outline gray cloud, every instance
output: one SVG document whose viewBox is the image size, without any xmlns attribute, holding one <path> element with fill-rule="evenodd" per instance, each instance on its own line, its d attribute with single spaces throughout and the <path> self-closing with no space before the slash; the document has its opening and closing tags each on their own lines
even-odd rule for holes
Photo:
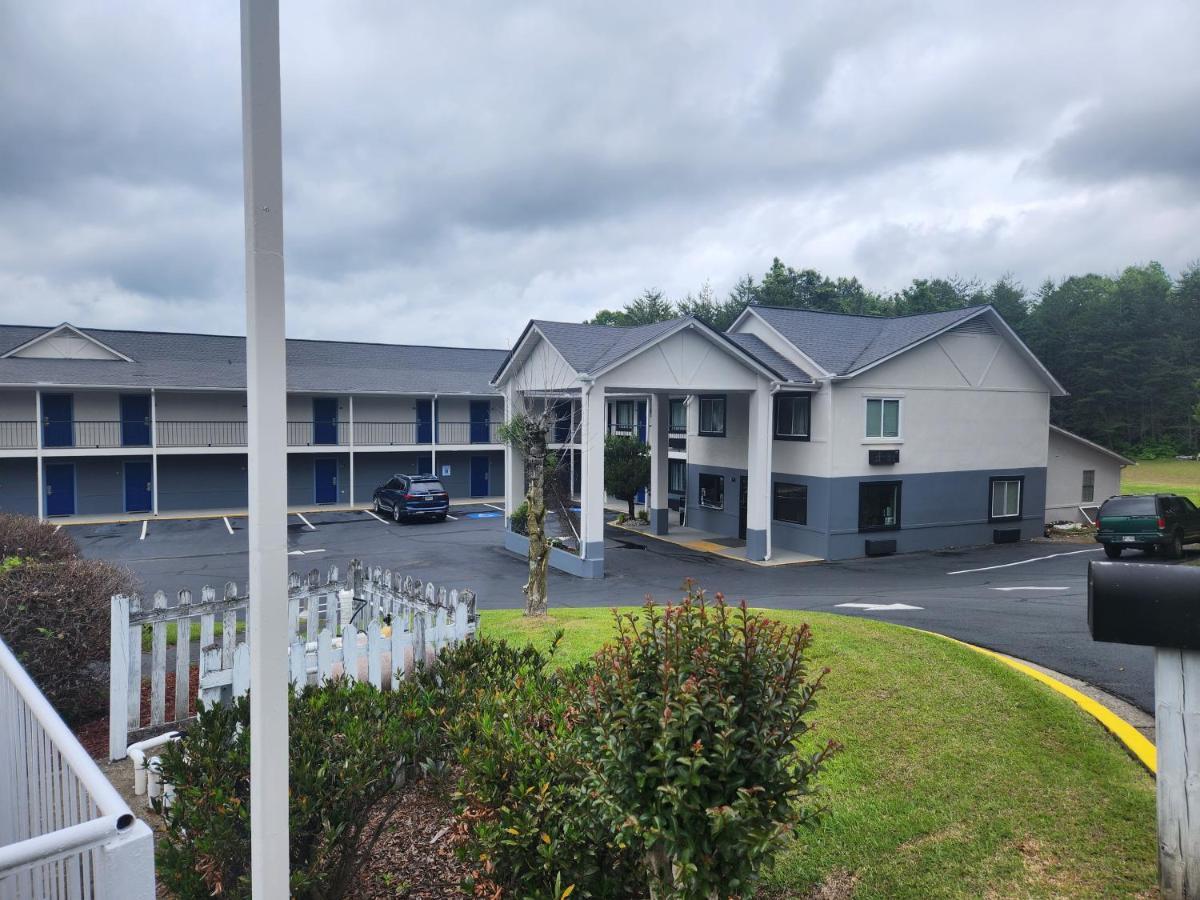
<svg viewBox="0 0 1200 900">
<path fill-rule="evenodd" d="M 1101 17 L 1090 4 L 827 4 L 688 9 L 638 6 L 338 3 L 288 1 L 282 23 L 289 329 L 291 334 L 494 345 L 514 337 L 527 315 L 580 318 L 656 285 L 677 296 L 709 280 L 722 292 L 743 272 L 762 273 L 773 255 L 887 289 L 931 273 L 992 277 L 1011 270 L 1028 285 L 1084 269 L 1107 271 L 1153 256 L 1176 270 L 1197 255 L 1197 89 L 1189 56 L 1200 13 L 1188 3 L 1113 5 Z M 65 2 L 0 5 L 0 312 L 5 320 L 240 331 L 242 252 L 239 61 L 236 5 Z"/>
</svg>

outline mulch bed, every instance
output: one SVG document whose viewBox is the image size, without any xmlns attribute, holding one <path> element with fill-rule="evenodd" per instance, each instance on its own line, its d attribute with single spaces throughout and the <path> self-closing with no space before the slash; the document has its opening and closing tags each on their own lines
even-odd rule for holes
<svg viewBox="0 0 1200 900">
<path fill-rule="evenodd" d="M 422 779 L 405 787 L 400 801 L 369 856 L 359 868 L 357 881 L 348 896 L 373 900 L 439 900 L 471 896 L 498 899 L 501 895 L 497 889 L 479 885 L 470 893 L 461 886 L 474 872 L 475 866 L 458 858 L 456 850 L 462 843 L 465 827 L 456 816 L 450 799 L 454 775 L 445 780 Z M 378 813 L 371 823 L 373 828 L 382 813 Z"/>
<path fill-rule="evenodd" d="M 94 758 L 107 758 L 109 746 L 109 719 L 106 715 L 76 728 L 74 732 L 86 751 Z M 141 723 L 144 728 L 150 726 L 150 681 L 148 677 L 142 679 L 141 700 Z M 166 707 L 168 716 L 173 716 L 175 705 L 175 672 L 166 672 Z M 198 666 L 192 666 L 190 672 L 189 699 L 189 715 L 193 715 L 198 694 Z"/>
</svg>

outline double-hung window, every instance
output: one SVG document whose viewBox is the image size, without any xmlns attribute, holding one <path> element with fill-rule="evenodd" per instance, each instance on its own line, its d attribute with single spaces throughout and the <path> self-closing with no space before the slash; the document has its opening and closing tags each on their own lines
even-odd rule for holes
<svg viewBox="0 0 1200 900">
<path fill-rule="evenodd" d="M 865 437 L 869 439 L 887 440 L 900 438 L 900 414 L 901 400 L 897 398 L 876 398 L 872 397 L 866 399 L 866 416 Z"/>
<path fill-rule="evenodd" d="M 773 510 L 772 517 L 777 521 L 803 525 L 807 524 L 807 485 L 782 482 L 775 482 L 773 492 Z"/>
<path fill-rule="evenodd" d="M 724 395 L 702 395 L 698 398 L 699 406 L 699 423 L 698 434 L 704 436 L 715 436 L 724 437 L 726 433 L 726 399 Z"/>
<path fill-rule="evenodd" d="M 686 434 L 687 428 L 687 411 L 684 399 L 671 399 L 669 402 L 669 433 L 674 434 Z"/>
<path fill-rule="evenodd" d="M 1094 501 L 1095 478 L 1095 470 L 1083 470 L 1082 477 L 1082 483 L 1081 502 L 1090 503 Z"/>
<path fill-rule="evenodd" d="M 616 401 L 614 405 L 614 414 L 613 433 L 628 435 L 633 432 L 635 420 L 635 401 Z"/>
<path fill-rule="evenodd" d="M 724 509 L 723 499 L 724 491 L 724 476 L 712 473 L 700 473 L 698 477 L 699 497 L 699 504 L 704 507 L 715 509 Z"/>
<path fill-rule="evenodd" d="M 810 419 L 811 399 L 809 395 L 793 395 L 781 394 L 776 396 L 775 407 L 775 426 L 774 435 L 777 440 L 810 440 Z"/>
<path fill-rule="evenodd" d="M 989 503 L 989 520 L 994 521 L 1021 518 L 1022 508 L 1023 476 L 1002 476 L 990 478 Z"/>
<path fill-rule="evenodd" d="M 686 494 L 686 489 L 687 464 L 685 459 L 670 459 L 668 462 L 668 492 L 676 494 Z"/>
</svg>

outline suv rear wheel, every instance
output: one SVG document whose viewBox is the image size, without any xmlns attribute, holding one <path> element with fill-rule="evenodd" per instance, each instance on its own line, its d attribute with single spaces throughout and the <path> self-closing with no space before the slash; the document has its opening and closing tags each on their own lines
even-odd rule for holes
<svg viewBox="0 0 1200 900">
<path fill-rule="evenodd" d="M 400 505 L 399 503 L 393 503 L 392 512 L 394 521 L 397 523 L 400 523 L 402 518 L 401 516 Z"/>
<path fill-rule="evenodd" d="M 1165 555 L 1171 559 L 1180 559 L 1183 555 L 1183 546 L 1182 535 L 1177 531 L 1165 548 Z"/>
<path fill-rule="evenodd" d="M 1112 544 L 1104 544 L 1104 551 L 1107 557 L 1111 559 L 1116 559 L 1120 557 L 1123 549 L 1120 545 Z"/>
</svg>

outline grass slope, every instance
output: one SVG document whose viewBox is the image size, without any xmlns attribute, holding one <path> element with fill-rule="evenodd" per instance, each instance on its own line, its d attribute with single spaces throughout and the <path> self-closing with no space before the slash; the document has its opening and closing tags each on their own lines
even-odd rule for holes
<svg viewBox="0 0 1200 900">
<path fill-rule="evenodd" d="M 991 659 L 932 635 L 867 620 L 810 612 L 772 611 L 771 615 L 793 623 L 809 621 L 814 630 L 813 662 L 833 669 L 815 717 L 818 739 L 834 738 L 846 746 L 821 779 L 830 814 L 786 851 L 767 884 L 771 896 L 798 897 L 823 884 L 836 897 L 852 886 L 854 898 L 1134 896 L 1151 891 L 1156 882 L 1155 800 L 1153 780 L 1101 727 L 1058 694 Z M 611 635 L 611 613 L 602 609 L 555 609 L 545 621 L 526 621 L 518 611 L 484 611 L 483 633 L 519 641 L 546 642 L 557 627 L 567 632 L 560 650 L 564 663 L 588 657 Z"/>
<path fill-rule="evenodd" d="M 1171 459 L 1143 461 L 1134 466 L 1126 466 L 1122 472 L 1121 490 L 1125 493 L 1147 493 L 1169 492 L 1187 496 L 1194 502 L 1200 505 L 1200 461 Z"/>
</svg>

